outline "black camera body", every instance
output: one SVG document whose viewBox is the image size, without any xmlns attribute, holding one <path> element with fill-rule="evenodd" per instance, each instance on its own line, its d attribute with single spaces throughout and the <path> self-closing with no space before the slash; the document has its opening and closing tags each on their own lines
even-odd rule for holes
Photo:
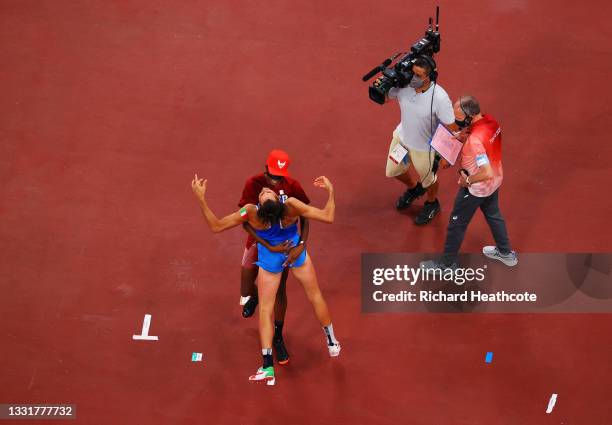
<svg viewBox="0 0 612 425">
<path fill-rule="evenodd" d="M 397 54 L 386 60 L 380 65 L 372 70 L 361 79 L 366 82 L 381 71 L 382 75 L 374 84 L 369 87 L 369 96 L 371 100 L 379 104 L 384 104 L 387 95 L 390 89 L 394 87 L 400 88 L 407 87 L 413 76 L 413 72 L 412 68 L 416 59 L 424 55 L 429 56 L 433 61 L 433 54 L 440 52 L 440 37 L 438 19 L 439 21 L 439 7 L 436 8 L 436 18 L 435 31 L 432 27 L 432 18 L 429 19 L 429 25 L 424 37 L 412 45 L 409 53 L 396 62 L 392 67 L 388 67 L 401 53 Z"/>
</svg>

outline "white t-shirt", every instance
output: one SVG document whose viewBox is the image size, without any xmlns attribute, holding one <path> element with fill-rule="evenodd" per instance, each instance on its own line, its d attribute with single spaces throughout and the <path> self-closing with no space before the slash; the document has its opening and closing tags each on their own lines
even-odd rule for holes
<svg viewBox="0 0 612 425">
<path fill-rule="evenodd" d="M 439 85 L 432 84 L 424 93 L 417 93 L 412 87 L 398 88 L 392 88 L 388 94 L 389 98 L 397 98 L 400 105 L 401 115 L 401 120 L 396 129 L 402 143 L 408 148 L 419 151 L 430 151 L 429 143 L 432 136 L 432 129 L 435 130 L 440 122 L 447 125 L 454 123 L 455 118 L 451 101 L 445 90 Z"/>
</svg>

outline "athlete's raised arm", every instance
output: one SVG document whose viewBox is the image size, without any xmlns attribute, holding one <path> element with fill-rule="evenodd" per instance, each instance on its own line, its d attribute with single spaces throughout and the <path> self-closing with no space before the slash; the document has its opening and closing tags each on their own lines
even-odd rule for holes
<svg viewBox="0 0 612 425">
<path fill-rule="evenodd" d="M 220 219 L 215 215 L 208 205 L 205 198 L 207 180 L 198 178 L 196 173 L 192 183 L 192 190 L 199 202 L 203 215 L 211 230 L 216 233 L 238 226 L 244 222 L 248 221 L 248 213 L 252 206 L 251 204 L 247 205 L 238 211 L 228 215 Z"/>
<path fill-rule="evenodd" d="M 311 219 L 328 223 L 332 223 L 334 220 L 335 210 L 334 191 L 333 186 L 329 180 L 325 176 L 321 176 L 315 179 L 314 184 L 316 187 L 325 188 L 328 192 L 328 199 L 324 209 L 317 208 L 306 204 L 295 198 L 289 198 L 286 202 L 289 206 L 295 210 L 298 215 Z"/>
</svg>

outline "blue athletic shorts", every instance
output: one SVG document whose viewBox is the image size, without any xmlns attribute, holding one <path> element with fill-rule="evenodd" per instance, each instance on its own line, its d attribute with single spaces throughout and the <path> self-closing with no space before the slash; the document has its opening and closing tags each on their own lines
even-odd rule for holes
<svg viewBox="0 0 612 425">
<path fill-rule="evenodd" d="M 270 251 L 262 245 L 258 243 L 258 260 L 255 264 L 267 271 L 273 273 L 281 273 L 283 270 L 283 264 L 286 260 L 288 256 L 282 253 L 276 253 Z M 305 248 L 301 255 L 288 267 L 299 267 L 303 265 L 305 261 L 307 252 Z M 300 236 L 296 234 L 293 241 L 295 245 L 298 241 Z"/>
</svg>

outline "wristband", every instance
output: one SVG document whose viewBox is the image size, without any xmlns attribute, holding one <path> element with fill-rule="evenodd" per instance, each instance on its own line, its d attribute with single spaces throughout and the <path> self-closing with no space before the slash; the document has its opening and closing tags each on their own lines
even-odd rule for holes
<svg viewBox="0 0 612 425">
<path fill-rule="evenodd" d="M 294 246 L 290 248 L 289 247 L 289 251 L 300 246 L 305 244 L 305 241 L 302 240 L 300 241 Z"/>
</svg>

